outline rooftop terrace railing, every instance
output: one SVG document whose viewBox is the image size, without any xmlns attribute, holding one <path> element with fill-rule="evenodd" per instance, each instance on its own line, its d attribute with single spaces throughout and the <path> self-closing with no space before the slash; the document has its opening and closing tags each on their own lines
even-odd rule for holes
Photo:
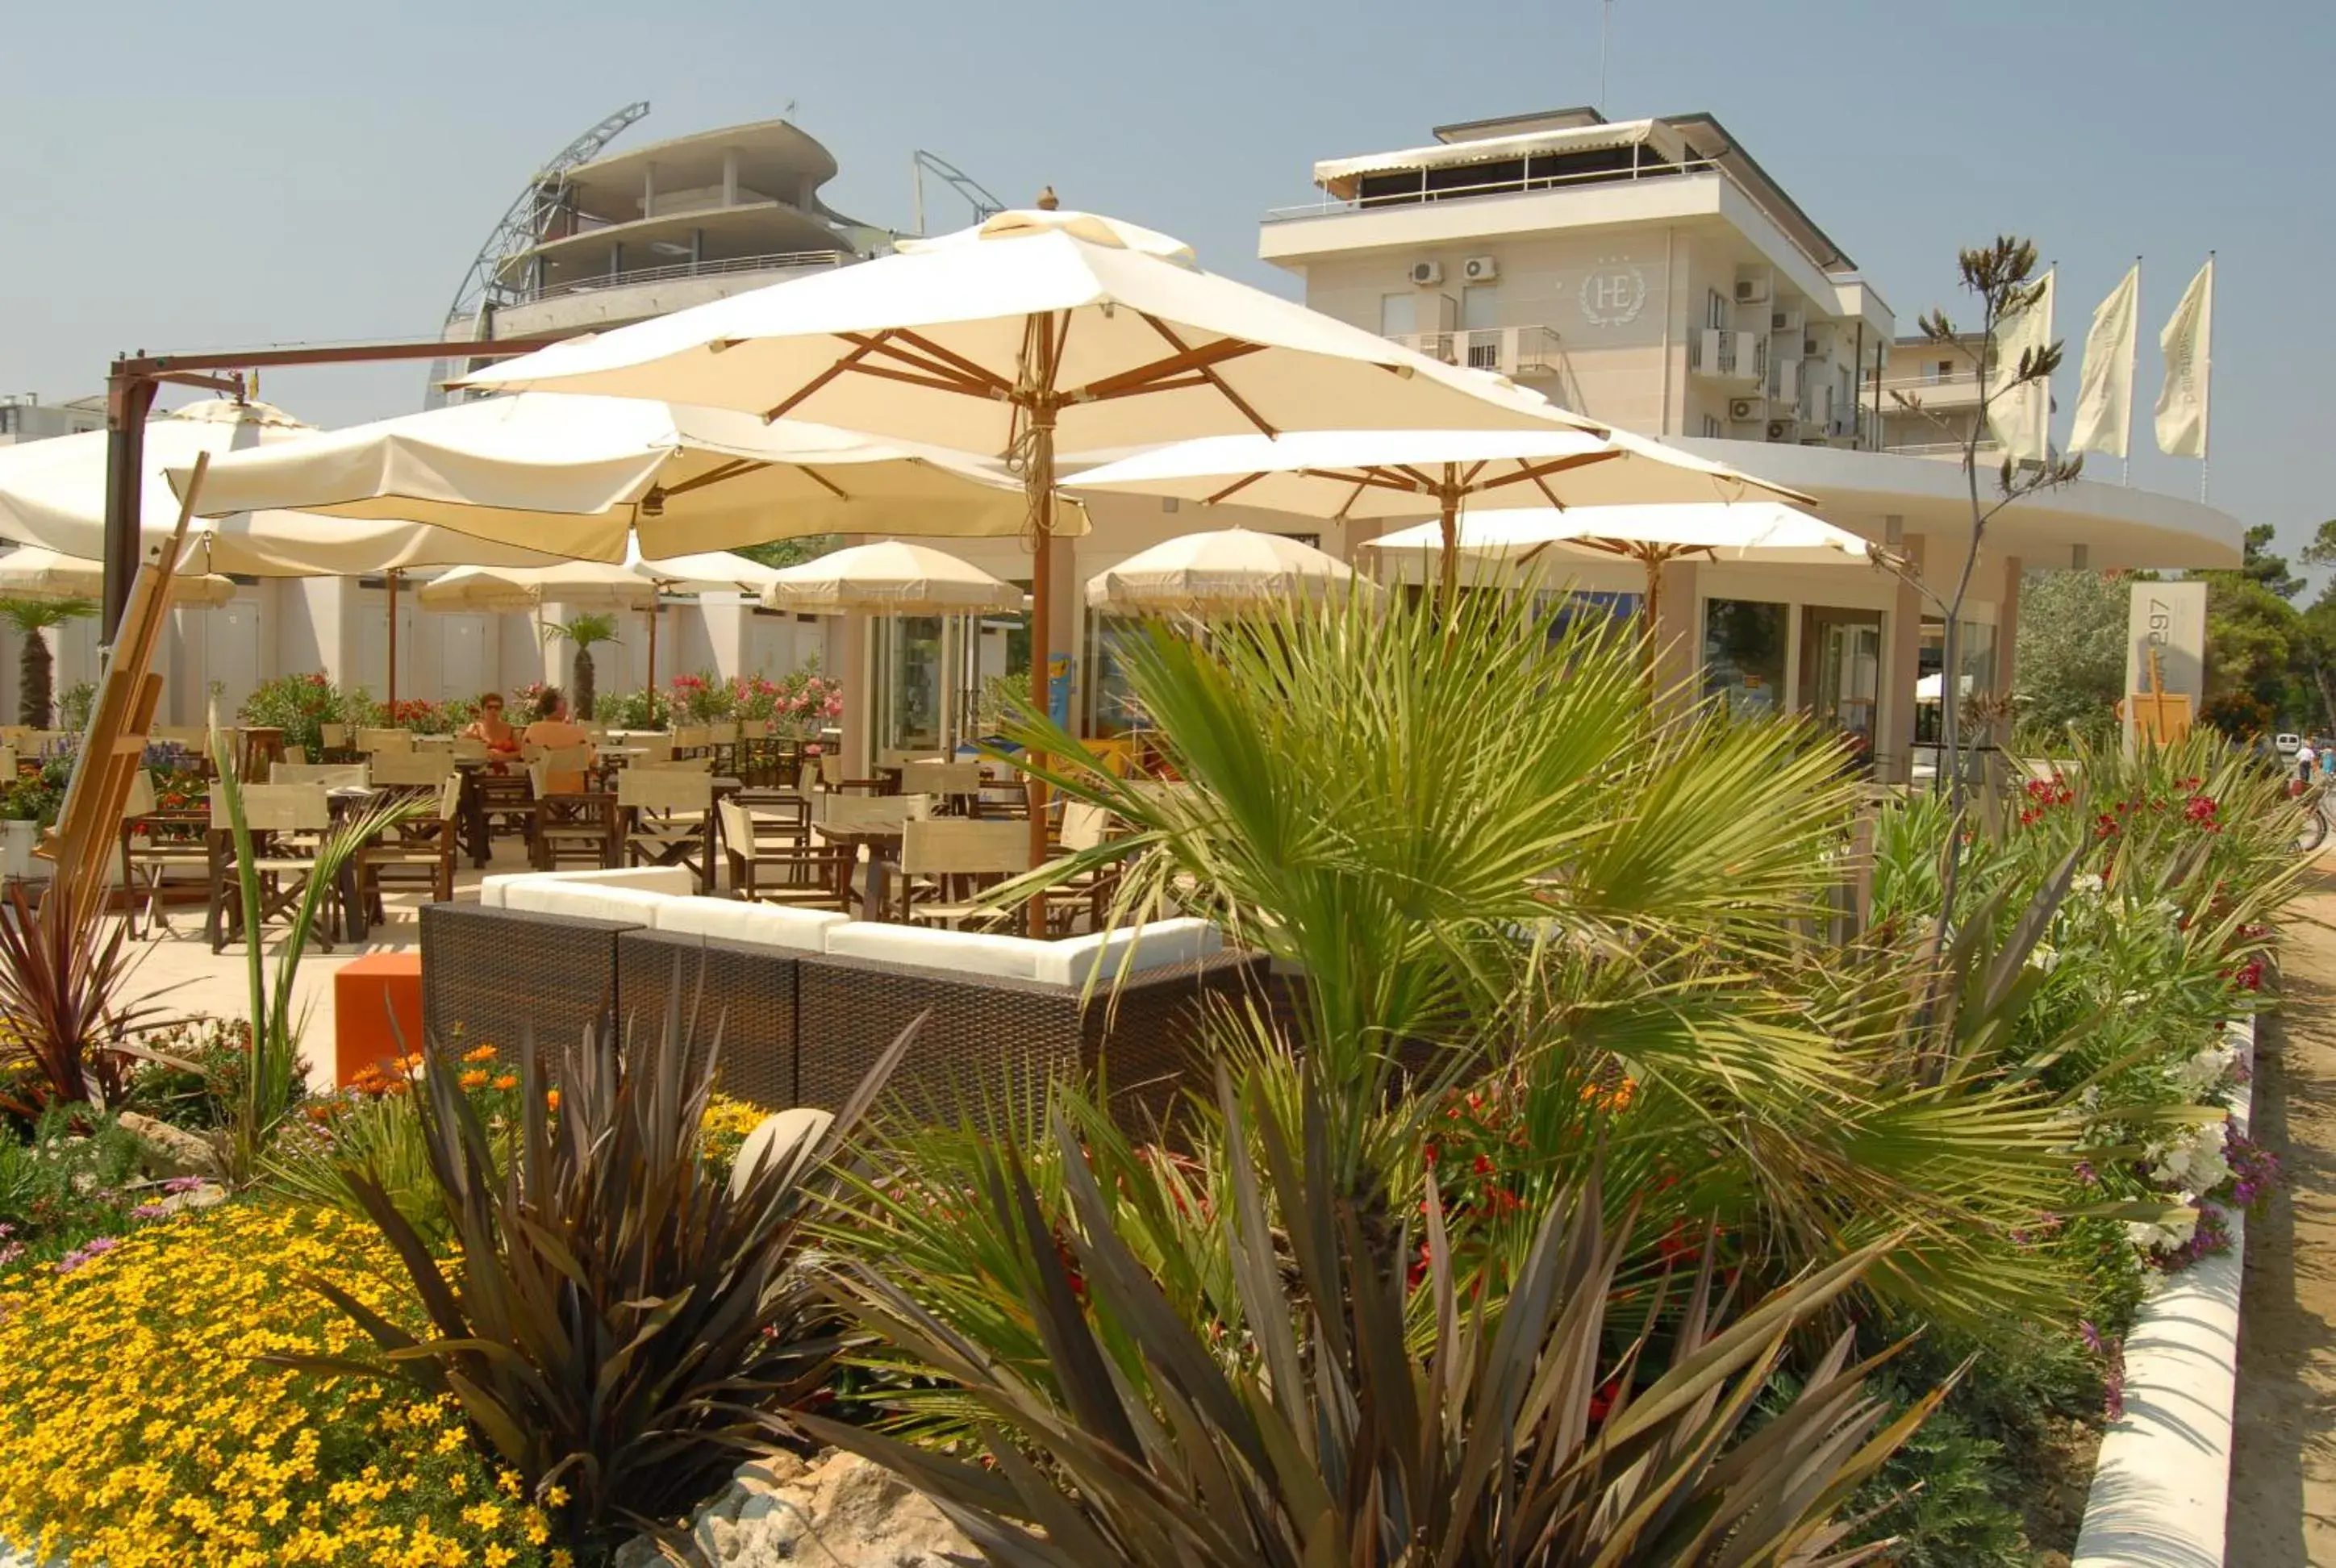
<svg viewBox="0 0 2336 1568">
<path fill-rule="evenodd" d="M 1385 208 L 1556 190 L 1592 184 L 1628 183 L 1698 172 L 1723 172 L 1721 165 L 1711 160 L 1689 159 L 1675 164 L 1513 177 L 1470 185 L 1338 198 L 1326 191 L 1319 201 L 1269 209 L 1261 221 L 1271 223 Z M 1377 172 L 1398 174 L 1409 171 L 1399 166 Z"/>
<path fill-rule="evenodd" d="M 679 263 L 562 279 L 529 291 L 524 304 L 571 295 L 654 282 L 748 272 L 803 269 L 844 265 L 858 258 L 850 252 L 833 249 L 782 253 Z"/>
</svg>

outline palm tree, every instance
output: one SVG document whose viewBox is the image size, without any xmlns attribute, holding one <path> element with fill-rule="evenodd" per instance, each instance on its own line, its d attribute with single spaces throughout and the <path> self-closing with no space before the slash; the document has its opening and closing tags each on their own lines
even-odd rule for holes
<svg viewBox="0 0 2336 1568">
<path fill-rule="evenodd" d="M 595 700 L 595 668 L 589 649 L 599 643 L 618 644 L 617 621 L 614 615 L 596 612 L 577 615 L 569 621 L 546 623 L 541 629 L 544 640 L 564 639 L 574 647 L 570 680 L 575 716 L 580 720 L 593 717 Z"/>
<path fill-rule="evenodd" d="M 37 728 L 47 728 L 51 723 L 53 691 L 53 660 L 44 632 L 48 628 L 96 614 L 97 605 L 87 598 L 53 599 L 12 596 L 0 599 L 0 617 L 23 638 L 20 657 L 20 687 L 19 723 Z"/>
</svg>

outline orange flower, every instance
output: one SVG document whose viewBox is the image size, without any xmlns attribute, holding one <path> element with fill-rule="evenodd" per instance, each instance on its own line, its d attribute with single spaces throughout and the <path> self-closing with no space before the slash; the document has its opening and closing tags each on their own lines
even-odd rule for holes
<svg viewBox="0 0 2336 1568">
<path fill-rule="evenodd" d="M 556 1088 L 546 1090 L 545 1100 L 548 1110 L 558 1111 L 560 1102 L 560 1092 Z"/>
<path fill-rule="evenodd" d="M 497 1053 L 497 1048 L 492 1045 L 482 1045 L 464 1054 L 462 1059 L 467 1063 L 479 1063 L 493 1059 Z"/>
<path fill-rule="evenodd" d="M 493 1079 L 492 1087 L 499 1091 L 508 1091 L 518 1086 L 519 1080 L 516 1076 L 506 1074 Z"/>
<path fill-rule="evenodd" d="M 461 1074 L 458 1082 L 460 1087 L 465 1090 L 475 1089 L 485 1086 L 489 1080 L 489 1075 L 482 1070 L 473 1069 Z"/>
</svg>

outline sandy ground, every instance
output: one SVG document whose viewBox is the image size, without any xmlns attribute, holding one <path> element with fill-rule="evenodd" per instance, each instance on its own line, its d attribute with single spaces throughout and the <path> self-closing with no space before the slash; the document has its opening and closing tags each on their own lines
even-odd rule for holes
<svg viewBox="0 0 2336 1568">
<path fill-rule="evenodd" d="M 248 1017 L 247 952 L 240 943 L 215 955 L 202 936 L 203 911 L 197 905 L 170 911 L 170 929 L 135 944 L 139 965 L 127 988 L 131 996 L 151 990 L 170 1017 Z M 362 945 L 336 944 L 330 952 L 311 945 L 304 956 L 296 980 L 297 1005 L 308 1009 L 303 1044 L 314 1087 L 332 1086 L 335 1032 L 334 978 L 341 968 L 360 953 L 414 949 L 419 943 L 418 892 L 392 892 L 386 898 L 388 921 L 374 923 Z M 514 839 L 498 839 L 494 862 L 482 872 L 463 862 L 458 867 L 456 898 L 472 898 L 483 875 L 527 870 L 523 847 Z M 271 987 L 281 944 L 280 927 L 271 927 L 265 951 Z"/>
<path fill-rule="evenodd" d="M 2241 1353 L 2225 1560 L 2228 1568 L 2336 1567 L 2336 855 L 2322 855 L 2318 882 L 2298 905 L 2284 942 L 2282 1009 L 2266 1020 L 2259 1044 L 2253 1134 L 2283 1159 L 2285 1186 L 2248 1225 L 2241 1330 Z"/>
</svg>

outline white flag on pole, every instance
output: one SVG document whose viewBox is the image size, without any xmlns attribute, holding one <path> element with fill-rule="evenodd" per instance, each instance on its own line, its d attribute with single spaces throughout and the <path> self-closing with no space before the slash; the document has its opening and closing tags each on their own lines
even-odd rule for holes
<svg viewBox="0 0 2336 1568">
<path fill-rule="evenodd" d="M 2211 356 L 2211 318 L 2214 260 L 2211 256 L 2189 285 L 2159 337 L 2166 362 L 2166 377 L 2156 408 L 2156 436 L 2160 451 L 2171 455 L 2205 457 L 2208 444 Z"/>
<path fill-rule="evenodd" d="M 2073 427 L 2068 444 L 2070 452 L 2091 451 L 2125 458 L 2128 452 L 2131 403 L 2137 350 L 2137 302 L 2140 268 L 2137 261 L 2097 310 L 2087 337 Z"/>
<path fill-rule="evenodd" d="M 1988 422 L 1991 434 L 2008 457 L 2016 462 L 2044 462 L 2049 455 L 2049 381 L 2039 379 L 2013 388 L 2024 356 L 2043 351 L 2051 342 L 2054 273 L 2048 271 L 2034 304 L 1998 323 L 1995 336 L 1995 360 L 1990 378 Z"/>
</svg>

